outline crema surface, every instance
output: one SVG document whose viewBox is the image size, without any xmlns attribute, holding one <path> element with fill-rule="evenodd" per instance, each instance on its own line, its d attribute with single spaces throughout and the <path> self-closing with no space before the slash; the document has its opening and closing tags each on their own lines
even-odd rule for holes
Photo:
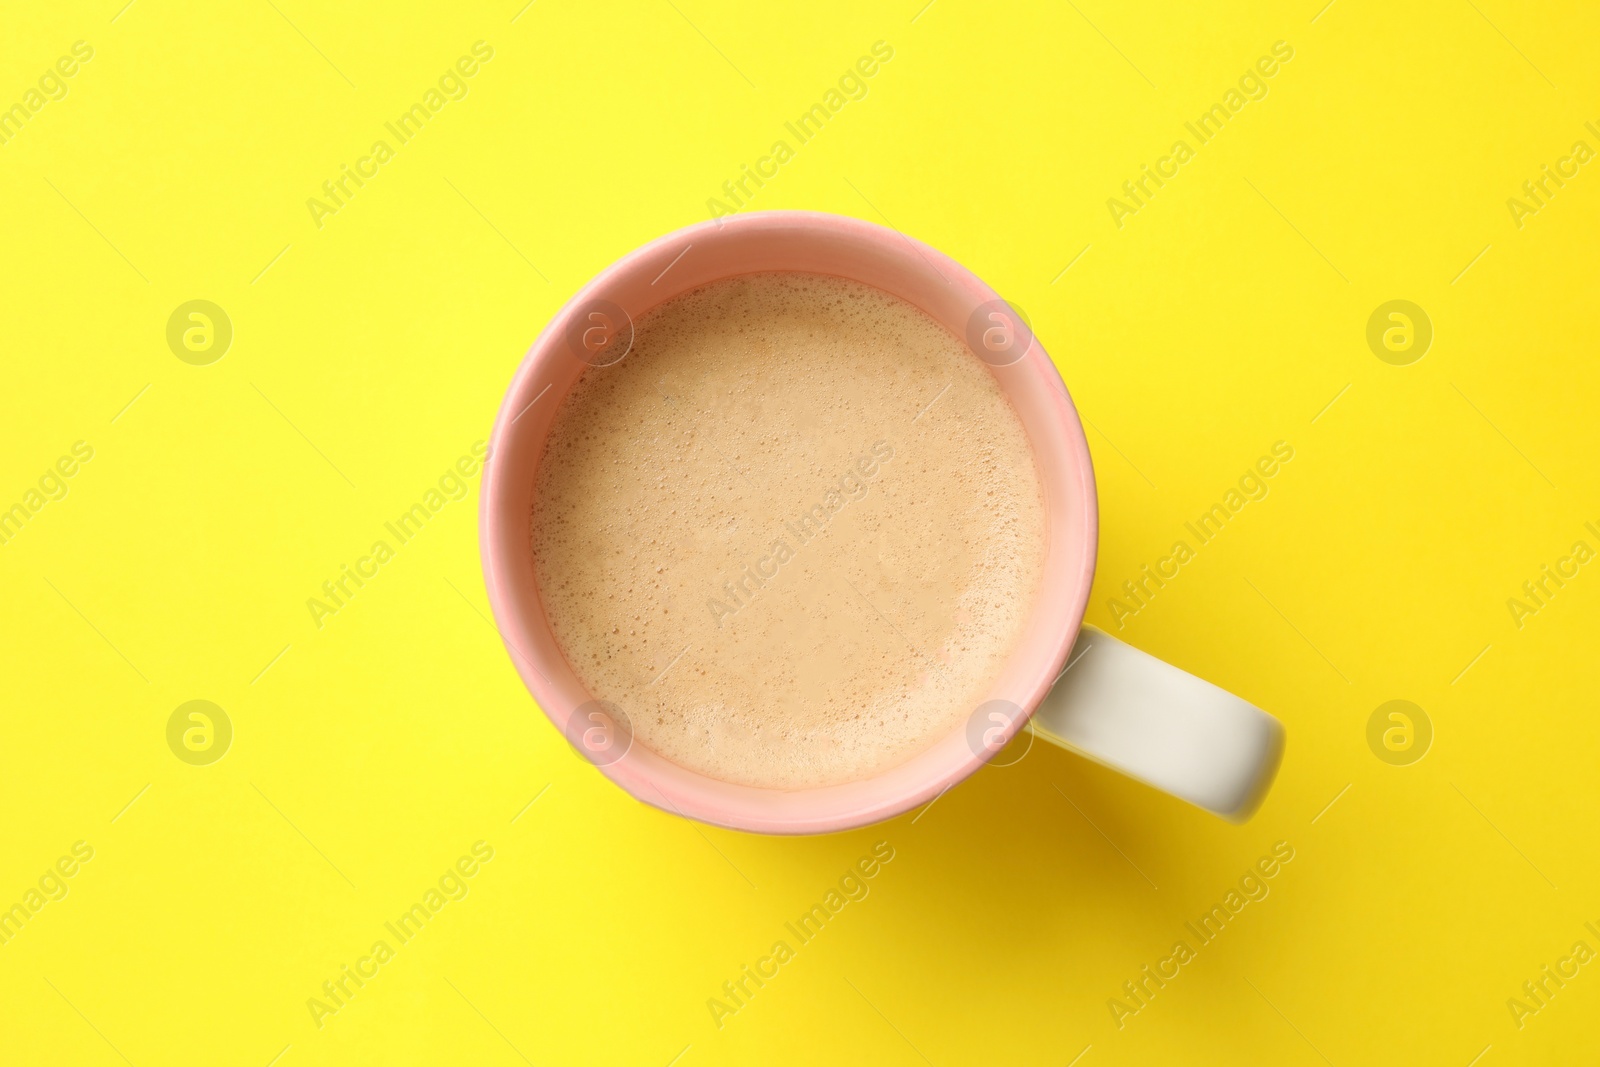
<svg viewBox="0 0 1600 1067">
<path fill-rule="evenodd" d="M 772 272 L 724 279 L 675 298 L 637 320 L 632 351 L 615 366 L 588 369 L 561 405 L 538 470 L 530 541 L 542 602 L 560 649 L 593 696 L 621 707 L 632 723 L 634 741 L 687 768 L 731 783 L 795 790 L 865 778 L 907 759 L 963 725 L 1014 648 L 1032 609 L 1043 564 L 1045 517 L 1038 476 L 1021 424 L 987 367 L 958 339 L 916 307 L 870 286 L 830 276 Z"/>
</svg>

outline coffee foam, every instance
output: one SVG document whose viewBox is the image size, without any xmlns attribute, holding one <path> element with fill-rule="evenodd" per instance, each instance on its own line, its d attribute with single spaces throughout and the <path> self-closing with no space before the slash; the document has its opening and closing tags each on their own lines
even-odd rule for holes
<svg viewBox="0 0 1600 1067">
<path fill-rule="evenodd" d="M 616 366 L 587 369 L 560 406 L 536 475 L 531 544 L 542 602 L 558 646 L 593 696 L 619 705 L 631 719 L 634 741 L 691 770 L 729 782 L 786 790 L 863 779 L 909 758 L 961 726 L 1009 656 L 1033 607 L 1043 563 L 1046 518 L 1037 472 L 1022 426 L 989 370 L 952 334 L 911 304 L 867 285 L 831 276 L 770 272 L 724 279 L 684 294 L 638 318 L 632 352 Z"/>
</svg>

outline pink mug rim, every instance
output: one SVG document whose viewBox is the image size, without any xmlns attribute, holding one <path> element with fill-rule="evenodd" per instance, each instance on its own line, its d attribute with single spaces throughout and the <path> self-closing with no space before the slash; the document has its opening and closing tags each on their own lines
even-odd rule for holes
<svg viewBox="0 0 1600 1067">
<path fill-rule="evenodd" d="M 766 211 L 703 222 L 666 234 L 621 257 L 590 280 L 553 316 L 526 353 L 498 410 L 479 496 L 480 547 L 486 590 L 500 635 L 523 682 L 559 733 L 588 695 L 561 654 L 539 604 L 529 542 L 533 478 L 553 411 L 582 368 L 568 347 L 567 335 L 579 312 L 593 301 L 633 293 L 622 302 L 634 318 L 670 297 L 721 277 L 767 270 L 810 270 L 819 263 L 839 268 L 814 271 L 850 277 L 910 300 L 964 337 L 962 312 L 1002 297 L 957 261 L 902 233 L 853 218 L 809 211 Z M 995 683 L 992 697 L 1014 703 L 1020 711 L 1003 730 L 1003 742 L 1022 729 L 1059 674 L 1081 628 L 1096 564 L 1098 513 L 1092 462 L 1080 419 L 1056 367 L 1035 337 L 1021 360 L 992 370 L 1025 426 L 1046 498 L 1048 522 L 1045 574 L 1023 637 Z M 872 777 L 816 789 L 783 791 L 732 784 L 700 775 L 635 744 L 623 758 L 596 768 L 637 799 L 665 811 L 723 827 L 767 834 L 825 834 L 880 822 L 932 800 L 973 773 L 1001 746 L 975 747 L 958 727 L 931 748 Z M 701 253 L 660 293 L 653 287 L 696 248 Z M 717 255 L 751 265 L 744 269 L 724 269 Z M 537 402 L 557 384 L 556 398 L 540 408 Z"/>
</svg>

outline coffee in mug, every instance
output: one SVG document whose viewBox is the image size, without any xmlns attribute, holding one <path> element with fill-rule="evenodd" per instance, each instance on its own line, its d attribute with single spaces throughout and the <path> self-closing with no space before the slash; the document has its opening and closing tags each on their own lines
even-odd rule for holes
<svg viewBox="0 0 1600 1067">
<path fill-rule="evenodd" d="M 1046 515 L 1033 457 L 1021 423 L 990 370 L 961 339 L 910 302 L 861 282 L 819 274 L 768 271 L 725 278 L 681 294 L 637 318 L 625 359 L 585 370 L 558 410 L 537 469 L 530 539 L 539 592 L 553 634 L 572 669 L 596 698 L 625 713 L 635 743 L 695 772 L 733 784 L 799 790 L 873 777 L 961 727 L 1011 655 L 1039 593 Z"/>
</svg>

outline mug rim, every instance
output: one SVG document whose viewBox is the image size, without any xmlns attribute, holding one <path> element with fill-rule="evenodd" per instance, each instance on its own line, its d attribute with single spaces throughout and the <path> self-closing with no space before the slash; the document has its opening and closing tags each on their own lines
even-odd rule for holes
<svg viewBox="0 0 1600 1067">
<path fill-rule="evenodd" d="M 850 269 L 814 271 L 805 266 L 747 266 L 665 289 L 629 315 L 641 314 L 691 288 L 744 273 L 789 270 L 837 274 L 904 298 L 957 334 L 951 310 L 1003 299 L 968 268 L 906 234 L 858 219 L 812 211 L 763 211 L 700 222 L 663 235 L 631 251 L 600 271 L 551 317 L 520 362 L 496 416 L 480 490 L 479 539 L 486 590 L 498 631 L 525 686 L 563 738 L 589 694 L 572 672 L 549 629 L 532 570 L 531 527 L 533 480 L 555 410 L 584 368 L 565 347 L 569 330 L 586 304 L 615 296 L 644 279 L 664 277 L 692 248 L 756 249 L 807 250 L 807 241 L 847 257 Z M 811 789 L 779 790 L 728 783 L 682 767 L 636 743 L 613 763 L 585 760 L 637 799 L 661 810 L 732 829 L 772 834 L 823 834 L 880 822 L 931 800 L 972 774 L 1023 727 L 1059 675 L 1082 624 L 1096 564 L 1098 513 L 1092 462 L 1080 419 L 1058 371 L 1036 336 L 1021 359 L 1001 367 L 988 365 L 1023 424 L 1046 501 L 1046 560 L 1023 633 L 993 684 L 994 695 L 1019 708 L 996 745 L 979 752 L 966 738 L 965 722 L 922 752 L 866 778 Z M 555 402 L 518 427 L 540 398 L 560 382 Z M 913 287 L 945 314 L 900 290 Z"/>
</svg>

